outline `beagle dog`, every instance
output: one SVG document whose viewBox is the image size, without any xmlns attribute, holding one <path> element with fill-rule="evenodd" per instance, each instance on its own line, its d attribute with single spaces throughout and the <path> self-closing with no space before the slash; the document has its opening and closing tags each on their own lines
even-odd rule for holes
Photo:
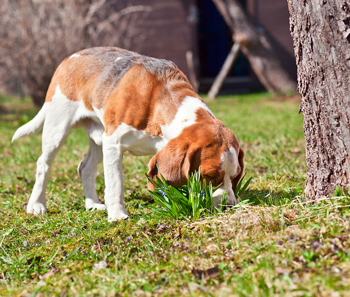
<svg viewBox="0 0 350 297">
<path fill-rule="evenodd" d="M 100 47 L 83 50 L 68 57 L 59 65 L 55 72 L 47 92 L 44 105 L 35 117 L 16 131 L 12 140 L 35 133 L 42 129 L 42 153 L 37 162 L 36 181 L 27 206 L 27 213 L 42 214 L 46 213 L 46 203 L 45 194 L 50 172 L 54 159 L 72 128 L 83 127 L 89 136 L 89 150 L 78 167 L 78 172 L 82 180 L 86 209 L 107 209 L 109 222 L 128 217 L 123 200 L 123 173 L 122 162 L 123 152 L 128 151 L 134 155 L 154 155 L 150 161 L 148 175 L 153 179 L 162 174 L 169 183 L 176 187 L 187 183 L 188 175 L 201 167 L 201 176 L 214 186 L 221 185 L 214 195 L 214 203 L 219 204 L 225 190 L 227 194 L 228 204 L 237 203 L 234 193 L 235 188 L 241 177 L 244 169 L 244 153 L 232 131 L 216 118 L 208 107 L 194 90 L 184 74 L 170 61 L 143 56 L 123 49 L 108 47 Z M 105 183 L 105 205 L 99 201 L 95 187 L 97 166 L 103 160 Z M 153 188 L 150 182 L 147 187 Z"/>
</svg>

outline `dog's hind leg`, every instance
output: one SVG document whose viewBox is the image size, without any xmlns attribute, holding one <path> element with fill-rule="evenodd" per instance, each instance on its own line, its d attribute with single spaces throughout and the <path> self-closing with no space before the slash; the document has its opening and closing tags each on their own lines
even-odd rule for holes
<svg viewBox="0 0 350 297">
<path fill-rule="evenodd" d="M 96 191 L 96 184 L 95 186 L 96 181 L 97 169 L 99 163 L 102 162 L 103 157 L 102 152 L 102 146 L 97 144 L 90 136 L 89 141 L 89 149 L 83 160 L 81 162 L 78 167 L 78 172 L 82 180 L 83 187 L 85 198 L 85 205 L 86 209 L 92 209 L 103 210 L 107 207 L 99 201 Z"/>
<path fill-rule="evenodd" d="M 39 158 L 37 162 L 36 180 L 34 186 L 32 193 L 27 206 L 27 213 L 32 213 L 38 215 L 43 215 L 46 211 L 46 201 L 45 194 L 50 172 L 51 167 L 56 156 L 58 152 L 65 140 L 70 130 L 70 127 L 56 126 L 57 121 L 56 119 L 52 122 L 49 120 L 45 122 L 43 130 L 42 141 L 42 154 Z"/>
</svg>

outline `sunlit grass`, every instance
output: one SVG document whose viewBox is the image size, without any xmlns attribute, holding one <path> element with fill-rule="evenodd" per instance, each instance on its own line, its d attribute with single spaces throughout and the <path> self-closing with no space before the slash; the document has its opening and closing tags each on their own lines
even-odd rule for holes
<svg viewBox="0 0 350 297">
<path fill-rule="evenodd" d="M 337 296 L 349 296 L 350 282 L 349 195 L 338 190 L 333 197 L 326 198 L 316 205 L 304 199 L 305 163 L 302 116 L 298 114 L 299 102 L 293 99 L 270 98 L 266 93 L 240 96 L 224 96 L 209 105 L 217 117 L 233 130 L 246 153 L 246 177 L 238 188 L 239 204 L 222 212 L 202 215 L 190 220 L 181 220 L 158 215 L 151 209 L 155 204 L 147 189 L 145 174 L 149 157 L 136 158 L 126 154 L 124 160 L 125 203 L 130 216 L 128 220 L 108 224 L 106 212 L 85 212 L 82 187 L 76 168 L 88 149 L 88 140 L 83 130 L 73 130 L 55 161 L 47 191 L 48 213 L 43 217 L 28 216 L 24 210 L 34 184 L 36 162 L 41 150 L 41 133 L 10 143 L 13 133 L 22 124 L 34 116 L 37 111 L 28 99 L 21 101 L 17 97 L 0 96 L 0 105 L 0 292 L 0 296 L 34 296 L 40 293 L 44 296 Z M 102 201 L 104 188 L 103 167 L 99 166 L 100 173 L 97 177 L 97 191 Z"/>
<path fill-rule="evenodd" d="M 213 199 L 213 193 L 218 189 L 220 185 L 214 188 L 211 183 L 207 184 L 205 178 L 202 182 L 200 175 L 200 168 L 189 176 L 187 184 L 180 187 L 176 188 L 168 184 L 164 177 L 156 177 L 156 180 L 153 180 L 149 177 L 147 177 L 150 183 L 152 183 L 155 189 L 154 191 L 149 191 L 156 204 L 156 207 L 152 207 L 152 209 L 156 215 L 168 217 L 174 219 L 191 219 L 196 220 L 201 217 L 223 211 L 224 207 L 227 206 L 227 196 L 225 192 L 219 205 L 215 207 Z"/>
</svg>

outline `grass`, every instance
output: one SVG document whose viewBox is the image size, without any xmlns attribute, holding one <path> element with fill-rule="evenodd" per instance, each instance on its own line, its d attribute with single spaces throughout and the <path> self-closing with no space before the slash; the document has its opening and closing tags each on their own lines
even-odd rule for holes
<svg viewBox="0 0 350 297">
<path fill-rule="evenodd" d="M 108 224 L 106 212 L 85 212 L 81 183 L 75 169 L 87 151 L 88 141 L 83 131 L 75 130 L 71 133 L 56 160 L 47 191 L 49 213 L 44 218 L 27 215 L 24 210 L 34 183 L 36 160 L 40 154 L 41 144 L 40 134 L 18 140 L 11 146 L 10 141 L 15 130 L 37 113 L 28 99 L 21 101 L 17 97 L 4 96 L 0 97 L 0 287 L 0 296 L 234 296 L 349 296 L 350 292 L 350 210 L 350 198 L 337 191 L 334 196 L 314 205 L 303 198 L 305 179 L 304 145 L 302 123 L 302 116 L 298 114 L 298 101 L 293 99 L 282 100 L 263 94 L 220 97 L 217 102 L 209 104 L 215 115 L 234 131 L 246 152 L 246 174 L 252 179 L 242 198 L 245 202 L 223 213 L 195 220 L 177 220 L 158 216 L 148 209 L 153 200 L 146 188 L 147 157 L 136 158 L 126 154 L 124 161 L 125 200 L 130 219 Z M 97 176 L 97 193 L 103 198 L 103 174 Z"/>
<path fill-rule="evenodd" d="M 177 188 L 170 186 L 161 174 L 161 178 L 156 177 L 156 181 L 147 176 L 147 178 L 153 185 L 155 189 L 154 191 L 149 191 L 152 197 L 154 198 L 155 206 L 151 208 L 154 214 L 158 215 L 161 217 L 168 217 L 176 220 L 179 219 L 188 219 L 197 220 L 202 217 L 214 214 L 223 211 L 225 206 L 227 206 L 227 201 L 226 192 L 223 196 L 218 206 L 214 206 L 213 199 L 213 194 L 220 186 L 213 188 L 211 181 L 207 186 L 206 180 L 201 181 L 200 174 L 201 169 L 200 168 L 192 174 L 188 176 L 188 180 L 187 184 Z"/>
</svg>

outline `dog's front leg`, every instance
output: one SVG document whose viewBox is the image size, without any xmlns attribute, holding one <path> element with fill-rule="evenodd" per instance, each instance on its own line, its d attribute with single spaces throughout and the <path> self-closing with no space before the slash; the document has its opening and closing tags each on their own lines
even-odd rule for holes
<svg viewBox="0 0 350 297">
<path fill-rule="evenodd" d="M 123 185 L 123 177 L 122 160 L 123 154 L 119 139 L 116 135 L 107 136 L 104 133 L 103 138 L 103 161 L 105 181 L 105 205 L 107 206 L 108 216 L 108 221 L 115 221 L 120 219 L 124 219 L 128 217 L 125 207 L 123 199 L 124 190 Z"/>
</svg>

